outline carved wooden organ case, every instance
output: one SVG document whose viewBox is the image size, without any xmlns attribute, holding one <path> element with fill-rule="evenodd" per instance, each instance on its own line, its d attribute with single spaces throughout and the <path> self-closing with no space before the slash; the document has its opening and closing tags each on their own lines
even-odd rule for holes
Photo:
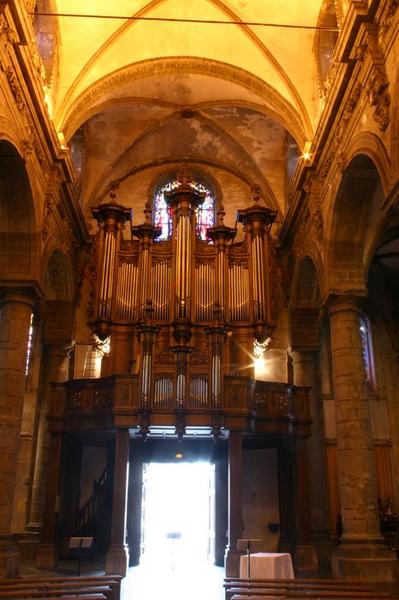
<svg viewBox="0 0 399 600">
<path fill-rule="evenodd" d="M 154 226 L 150 208 L 145 209 L 145 222 L 132 228 L 132 241 L 124 241 L 121 229 L 130 218 L 129 210 L 113 202 L 97 206 L 92 213 L 100 225 L 97 240 L 97 281 L 92 328 L 101 339 L 111 334 L 111 349 L 122 331 L 131 338 L 131 372 L 138 373 L 142 408 L 160 409 L 193 408 L 217 409 L 222 406 L 224 375 L 252 375 L 252 359 L 254 338 L 263 343 L 273 327 L 272 310 L 272 243 L 269 232 L 276 213 L 255 201 L 252 207 L 238 211 L 238 221 L 244 224 L 245 239 L 234 244 L 236 231 L 223 223 L 223 208 L 218 211 L 217 224 L 207 231 L 208 241 L 200 240 L 197 234 L 195 208 L 203 202 L 204 194 L 193 189 L 189 178 L 182 177 L 179 187 L 164 195 L 173 215 L 171 240 L 157 241 L 161 229 Z M 118 352 L 118 346 L 111 351 Z"/>
</svg>

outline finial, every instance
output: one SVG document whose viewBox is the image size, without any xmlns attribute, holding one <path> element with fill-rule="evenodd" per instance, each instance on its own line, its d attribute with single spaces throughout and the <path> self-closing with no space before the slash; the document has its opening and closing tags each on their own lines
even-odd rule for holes
<svg viewBox="0 0 399 600">
<path fill-rule="evenodd" d="M 185 186 L 190 185 L 193 181 L 193 176 L 191 171 L 188 165 L 186 164 L 182 164 L 177 174 L 177 180 L 179 181 L 180 185 Z"/>
<path fill-rule="evenodd" d="M 253 201 L 257 204 L 262 198 L 261 187 L 255 184 L 251 186 L 251 190 L 253 197 Z"/>
<path fill-rule="evenodd" d="M 222 317 L 222 309 L 221 305 L 217 302 L 215 302 L 213 308 L 213 317 L 215 321 L 220 322 Z"/>
<path fill-rule="evenodd" d="M 224 219 L 225 213 L 223 204 L 220 204 L 219 208 L 217 212 L 217 222 L 219 226 L 223 226 L 224 224 Z"/>
<path fill-rule="evenodd" d="M 147 200 L 144 210 L 145 219 L 145 223 L 151 223 L 152 210 L 151 209 L 151 204 L 149 200 Z"/>
<path fill-rule="evenodd" d="M 154 311 L 152 304 L 152 300 L 151 299 L 147 299 L 144 308 L 144 312 L 145 320 L 148 324 L 151 320 L 151 318 Z"/>
<path fill-rule="evenodd" d="M 112 203 L 115 203 L 115 200 L 117 196 L 117 192 L 119 188 L 120 184 L 121 183 L 117 180 L 112 180 L 109 185 L 108 187 L 109 191 L 109 195 Z"/>
</svg>

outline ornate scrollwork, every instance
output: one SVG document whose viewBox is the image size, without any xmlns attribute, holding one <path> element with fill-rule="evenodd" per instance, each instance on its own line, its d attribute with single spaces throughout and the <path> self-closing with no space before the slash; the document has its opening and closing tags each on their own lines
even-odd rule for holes
<svg viewBox="0 0 399 600">
<path fill-rule="evenodd" d="M 373 116 L 381 131 L 385 131 L 389 124 L 390 120 L 390 110 L 391 98 L 388 89 L 389 83 L 386 75 L 385 70 L 379 68 L 374 70 L 374 72 L 369 82 L 368 88 L 369 100 L 370 105 L 374 108 Z"/>
<path fill-rule="evenodd" d="M 386 7 L 380 22 L 380 28 L 383 34 L 386 34 L 390 28 L 391 25 L 396 12 L 399 6 L 399 0 L 388 0 L 386 3 Z"/>
</svg>

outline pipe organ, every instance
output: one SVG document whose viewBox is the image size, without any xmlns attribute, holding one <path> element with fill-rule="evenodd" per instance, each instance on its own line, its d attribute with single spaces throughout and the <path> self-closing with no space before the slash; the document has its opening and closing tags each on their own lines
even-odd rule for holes
<svg viewBox="0 0 399 600">
<path fill-rule="evenodd" d="M 132 226 L 132 240 L 123 240 L 122 229 L 130 220 L 129 210 L 113 201 L 96 207 L 92 213 L 100 225 L 97 240 L 97 272 L 98 276 L 93 319 L 91 323 L 94 332 L 103 340 L 111 334 L 111 353 L 103 376 L 121 372 L 138 373 L 142 408 L 152 409 L 219 408 L 222 404 L 224 375 L 252 375 L 252 357 L 254 339 L 263 342 L 272 330 L 271 249 L 270 227 L 276 215 L 256 198 L 253 205 L 238 212 L 238 221 L 244 225 L 244 241 L 235 242 L 236 230 L 225 225 L 223 207 L 217 209 L 216 224 L 207 230 L 207 241 L 199 238 L 196 209 L 203 203 L 205 194 L 194 187 L 189 175 L 183 173 L 171 191 L 164 193 L 172 221 L 172 233 L 169 239 L 158 240 L 162 230 L 154 225 L 151 207 L 146 205 L 144 223 Z"/>
</svg>

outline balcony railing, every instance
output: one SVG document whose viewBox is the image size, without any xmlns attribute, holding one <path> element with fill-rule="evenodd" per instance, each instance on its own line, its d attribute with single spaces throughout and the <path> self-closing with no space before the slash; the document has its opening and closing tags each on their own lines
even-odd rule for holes
<svg viewBox="0 0 399 600">
<path fill-rule="evenodd" d="M 183 414 L 187 426 L 214 427 L 216 415 L 220 427 L 228 429 L 236 426 L 245 430 L 306 435 L 310 435 L 309 388 L 294 386 L 282 383 L 256 381 L 246 377 L 228 375 L 224 377 L 223 395 L 221 405 L 214 406 L 208 390 L 207 382 L 204 377 L 197 377 L 190 386 L 187 400 L 182 404 L 177 403 L 174 393 L 175 383 L 172 376 L 156 378 L 152 396 L 143 404 L 139 389 L 139 375 L 115 375 L 97 379 L 78 379 L 54 385 L 53 402 L 50 417 L 50 423 L 57 423 L 62 430 L 87 429 L 111 429 L 117 426 L 140 427 L 144 416 L 149 425 L 166 426 L 175 426 L 177 414 L 181 420 Z"/>
</svg>

